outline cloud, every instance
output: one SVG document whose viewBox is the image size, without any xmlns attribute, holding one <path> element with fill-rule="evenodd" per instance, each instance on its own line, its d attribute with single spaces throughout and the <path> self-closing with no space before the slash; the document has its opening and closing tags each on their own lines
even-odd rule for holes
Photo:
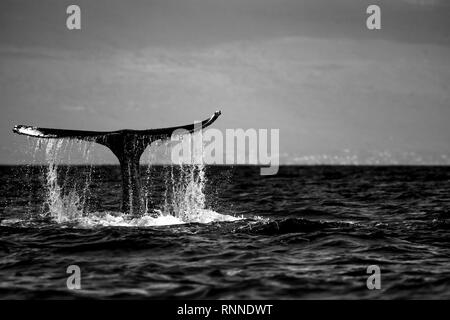
<svg viewBox="0 0 450 320">
<path fill-rule="evenodd" d="M 444 1 L 446 0 L 400 0 L 409 4 L 421 6 L 435 6 L 444 4 Z"/>
<path fill-rule="evenodd" d="M 62 105 L 60 108 L 61 110 L 71 112 L 84 112 L 89 111 L 85 106 L 79 105 Z"/>
<path fill-rule="evenodd" d="M 0 91 L 11 111 L 9 116 L 15 120 L 22 115 L 21 122 L 31 122 L 41 126 L 70 127 L 87 130 L 109 130 L 127 128 L 141 129 L 175 125 L 201 119 L 220 106 L 224 114 L 214 126 L 220 128 L 280 128 L 280 152 L 288 152 L 300 162 L 355 161 L 354 157 L 335 152 L 344 148 L 382 150 L 411 149 L 448 153 L 448 111 L 450 73 L 447 47 L 437 45 L 396 43 L 386 40 L 324 39 L 292 36 L 253 41 L 237 41 L 203 47 L 150 47 L 134 51 L 117 51 L 114 56 L 86 57 L 55 61 L 27 58 L 19 61 L 12 59 L 2 65 L 3 71 L 10 78 L 2 84 Z M 378 157 L 384 161 L 390 161 L 388 156 Z M 303 155 L 315 155 L 306 159 Z"/>
</svg>

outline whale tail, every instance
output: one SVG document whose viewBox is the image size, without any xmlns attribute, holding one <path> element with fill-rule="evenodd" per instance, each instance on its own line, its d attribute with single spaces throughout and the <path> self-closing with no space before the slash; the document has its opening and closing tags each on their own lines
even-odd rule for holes
<svg viewBox="0 0 450 320">
<path fill-rule="evenodd" d="M 141 187 L 139 161 L 142 154 L 148 145 L 157 140 L 169 138 L 176 130 L 184 130 L 189 133 L 205 128 L 212 124 L 220 115 L 221 111 L 216 111 L 211 117 L 203 121 L 199 124 L 193 124 L 164 128 L 141 130 L 122 130 L 106 132 L 42 128 L 22 125 L 18 125 L 13 128 L 14 133 L 25 135 L 38 138 L 62 138 L 83 140 L 95 142 L 103 145 L 109 148 L 115 155 L 118 159 L 121 167 L 122 183 L 123 194 L 121 211 L 134 215 L 143 213 L 144 209 L 143 199 L 141 197 Z"/>
</svg>

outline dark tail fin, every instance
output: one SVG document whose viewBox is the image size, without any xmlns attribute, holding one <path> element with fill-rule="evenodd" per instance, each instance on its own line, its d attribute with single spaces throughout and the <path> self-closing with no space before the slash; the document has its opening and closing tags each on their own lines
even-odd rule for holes
<svg viewBox="0 0 450 320">
<path fill-rule="evenodd" d="M 141 188 L 139 166 L 139 160 L 146 147 L 156 140 L 169 138 L 174 131 L 182 129 L 191 133 L 201 128 L 204 128 L 210 125 L 218 118 L 221 112 L 217 110 L 212 117 L 201 122 L 201 125 L 192 124 L 165 128 L 142 130 L 123 130 L 107 132 L 57 129 L 42 128 L 19 125 L 13 128 L 14 133 L 40 138 L 60 138 L 75 139 L 91 141 L 107 146 L 116 156 L 120 162 L 122 177 L 123 198 L 122 199 L 122 211 L 131 214 L 140 214 L 144 211 L 143 202 L 140 192 Z"/>
</svg>

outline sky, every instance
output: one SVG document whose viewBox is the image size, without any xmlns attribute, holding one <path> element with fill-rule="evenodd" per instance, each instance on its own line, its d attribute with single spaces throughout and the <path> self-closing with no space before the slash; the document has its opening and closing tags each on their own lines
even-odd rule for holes
<svg viewBox="0 0 450 320">
<path fill-rule="evenodd" d="M 12 133 L 11 128 L 17 124 L 45 127 L 91 130 L 143 129 L 191 123 L 208 117 L 219 108 L 223 113 L 213 126 L 221 130 L 229 128 L 280 129 L 280 163 L 288 164 L 450 164 L 450 2 L 442 0 L 394 0 L 386 1 L 344 0 L 177 0 L 140 1 L 98 0 L 94 1 L 64 0 L 1 0 L 0 5 L 0 164 L 23 164 L 31 161 L 27 138 Z M 81 30 L 67 30 L 66 25 L 66 7 L 75 3 L 81 7 Z M 381 7 L 381 30 L 367 30 L 366 25 L 366 9 L 372 3 Z M 99 146 L 100 162 L 117 163 L 113 155 Z"/>
</svg>

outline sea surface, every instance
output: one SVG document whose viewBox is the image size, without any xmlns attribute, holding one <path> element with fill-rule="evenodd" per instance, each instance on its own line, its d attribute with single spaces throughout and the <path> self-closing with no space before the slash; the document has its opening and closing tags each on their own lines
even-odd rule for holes
<svg viewBox="0 0 450 320">
<path fill-rule="evenodd" d="M 51 163 L 47 165 L 0 167 L 0 299 L 100 298 L 115 299 L 433 299 L 450 299 L 450 167 L 372 166 L 281 166 L 277 175 L 261 177 L 259 168 L 250 166 L 180 166 L 142 166 L 143 191 L 148 209 L 144 216 L 132 217 L 120 213 L 121 185 L 119 166 L 70 166 Z M 69 290 L 67 267 L 71 265 L 80 267 L 80 290 Z M 379 266 L 381 286 L 379 290 L 369 290 L 367 267 Z"/>
</svg>

